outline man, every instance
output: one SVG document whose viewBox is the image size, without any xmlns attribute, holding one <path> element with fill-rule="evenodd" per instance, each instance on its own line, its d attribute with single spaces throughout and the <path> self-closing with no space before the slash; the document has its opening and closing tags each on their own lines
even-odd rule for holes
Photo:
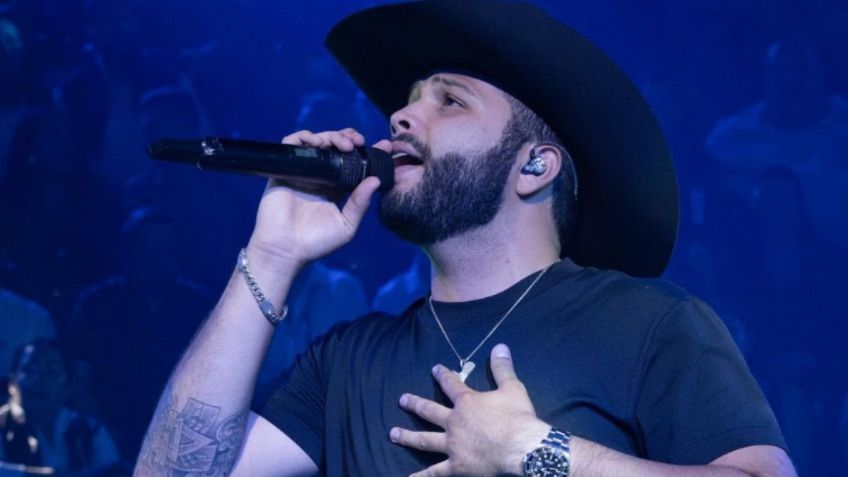
<svg viewBox="0 0 848 477">
<path fill-rule="evenodd" d="M 810 225 L 824 241 L 834 244 L 843 243 L 848 227 L 848 216 L 843 205 L 848 201 L 848 168 L 844 159 L 848 153 L 848 101 L 844 96 L 828 94 L 825 71 L 827 67 L 815 43 L 801 36 L 791 36 L 771 44 L 766 52 L 763 65 L 763 96 L 760 101 L 738 113 L 719 120 L 704 144 L 717 165 L 727 171 L 724 186 L 731 192 L 747 197 L 755 186 L 756 178 L 771 168 L 782 167 L 792 171 L 798 178 L 809 207 Z"/>
<path fill-rule="evenodd" d="M 129 460 L 138 453 L 144 428 L 170 372 L 213 300 L 203 288 L 187 278 L 178 259 L 178 238 L 176 221 L 161 208 L 141 207 L 130 212 L 122 228 L 123 262 L 120 272 L 100 280 L 80 294 L 71 314 L 71 323 L 65 338 L 69 356 L 74 364 L 73 401 L 75 405 L 97 417 L 112 431 L 122 457 Z M 184 317 L 176 323 L 159 319 L 165 311 Z M 126 341 L 116 340 L 116 335 L 126 337 Z M 116 311 L 121 309 L 120 319 L 116 319 Z"/>
<path fill-rule="evenodd" d="M 671 285 L 592 267 L 615 269 L 642 276 L 659 276 L 671 252 L 677 220 L 676 185 L 661 133 L 639 93 L 609 59 L 580 36 L 532 6 L 493 1 L 465 0 L 399 4 L 366 10 L 345 19 L 331 31 L 327 45 L 371 99 L 391 118 L 392 139 L 374 145 L 394 154 L 396 185 L 380 202 L 382 220 L 400 236 L 422 245 L 432 262 L 431 294 L 398 317 L 372 315 L 332 330 L 297 361 L 288 385 L 273 396 L 261 416 L 247 412 L 253 383 L 272 331 L 261 315 L 278 322 L 288 287 L 304 264 L 341 246 L 353 236 L 379 181 L 368 177 L 340 210 L 333 202 L 270 181 L 259 207 L 256 228 L 223 297 L 176 370 L 158 408 L 137 465 L 137 475 L 399 475 L 728 475 L 794 475 L 772 414 L 725 329 L 705 305 Z M 283 142 L 348 151 L 365 141 L 355 130 L 319 133 L 303 131 L 287 136 Z"/>
<path fill-rule="evenodd" d="M 92 418 L 65 406 L 69 370 L 61 353 L 53 341 L 42 339 L 36 339 L 17 350 L 10 377 L 10 400 L 0 408 L 0 431 L 5 438 L 0 446 L 0 461 L 39 467 L 48 467 L 63 475 L 113 475 L 120 467 L 118 451 L 107 429 Z"/>
</svg>

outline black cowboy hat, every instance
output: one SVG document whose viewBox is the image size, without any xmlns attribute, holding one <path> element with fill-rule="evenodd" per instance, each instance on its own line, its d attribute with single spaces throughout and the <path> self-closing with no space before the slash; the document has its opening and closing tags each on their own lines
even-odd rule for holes
<svg viewBox="0 0 848 477">
<path fill-rule="evenodd" d="M 339 22 L 330 32 L 325 43 L 362 90 L 386 116 L 406 105 L 412 83 L 437 70 L 462 71 L 487 81 L 520 100 L 546 121 L 563 141 L 575 161 L 578 175 L 581 218 L 566 254 L 580 265 L 621 270 L 635 276 L 660 276 L 670 257 L 676 237 L 679 211 L 678 191 L 674 169 L 662 131 L 640 92 L 610 58 L 588 40 L 535 6 L 494 0 L 437 0 L 380 6 L 355 13 Z"/>
</svg>

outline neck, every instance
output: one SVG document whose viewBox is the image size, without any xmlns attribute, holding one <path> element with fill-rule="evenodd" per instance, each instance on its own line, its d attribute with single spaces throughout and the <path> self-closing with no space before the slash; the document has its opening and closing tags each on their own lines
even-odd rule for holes
<svg viewBox="0 0 848 477">
<path fill-rule="evenodd" d="M 533 230 L 525 227 L 511 227 L 496 218 L 492 223 L 425 248 L 432 264 L 431 281 L 431 292 L 434 300 L 452 302 L 470 301 L 491 296 L 505 290 L 527 276 L 550 265 L 559 259 L 557 244 L 535 234 L 524 233 L 520 231 Z"/>
</svg>

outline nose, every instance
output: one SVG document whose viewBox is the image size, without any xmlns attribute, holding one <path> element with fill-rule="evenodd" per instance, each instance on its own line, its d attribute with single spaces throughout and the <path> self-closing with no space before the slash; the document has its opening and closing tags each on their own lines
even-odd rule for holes
<svg viewBox="0 0 848 477">
<path fill-rule="evenodd" d="M 410 104 L 393 113 L 390 118 L 390 129 L 393 136 L 403 132 L 410 132 L 417 125 L 418 121 L 412 113 Z"/>
</svg>

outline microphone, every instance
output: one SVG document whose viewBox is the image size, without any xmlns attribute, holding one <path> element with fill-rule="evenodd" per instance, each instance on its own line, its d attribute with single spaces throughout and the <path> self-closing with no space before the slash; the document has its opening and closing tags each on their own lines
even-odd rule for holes
<svg viewBox="0 0 848 477">
<path fill-rule="evenodd" d="M 199 169 L 241 173 L 279 179 L 294 185 L 314 189 L 329 189 L 350 192 L 368 176 L 376 176 L 381 180 L 380 191 L 387 191 L 394 186 L 394 163 L 390 154 L 376 148 L 358 147 L 350 152 L 342 152 L 336 149 L 319 149 L 311 147 L 212 137 L 201 139 L 161 139 L 149 144 L 147 153 L 153 158 L 168 161 L 195 164 Z"/>
</svg>

